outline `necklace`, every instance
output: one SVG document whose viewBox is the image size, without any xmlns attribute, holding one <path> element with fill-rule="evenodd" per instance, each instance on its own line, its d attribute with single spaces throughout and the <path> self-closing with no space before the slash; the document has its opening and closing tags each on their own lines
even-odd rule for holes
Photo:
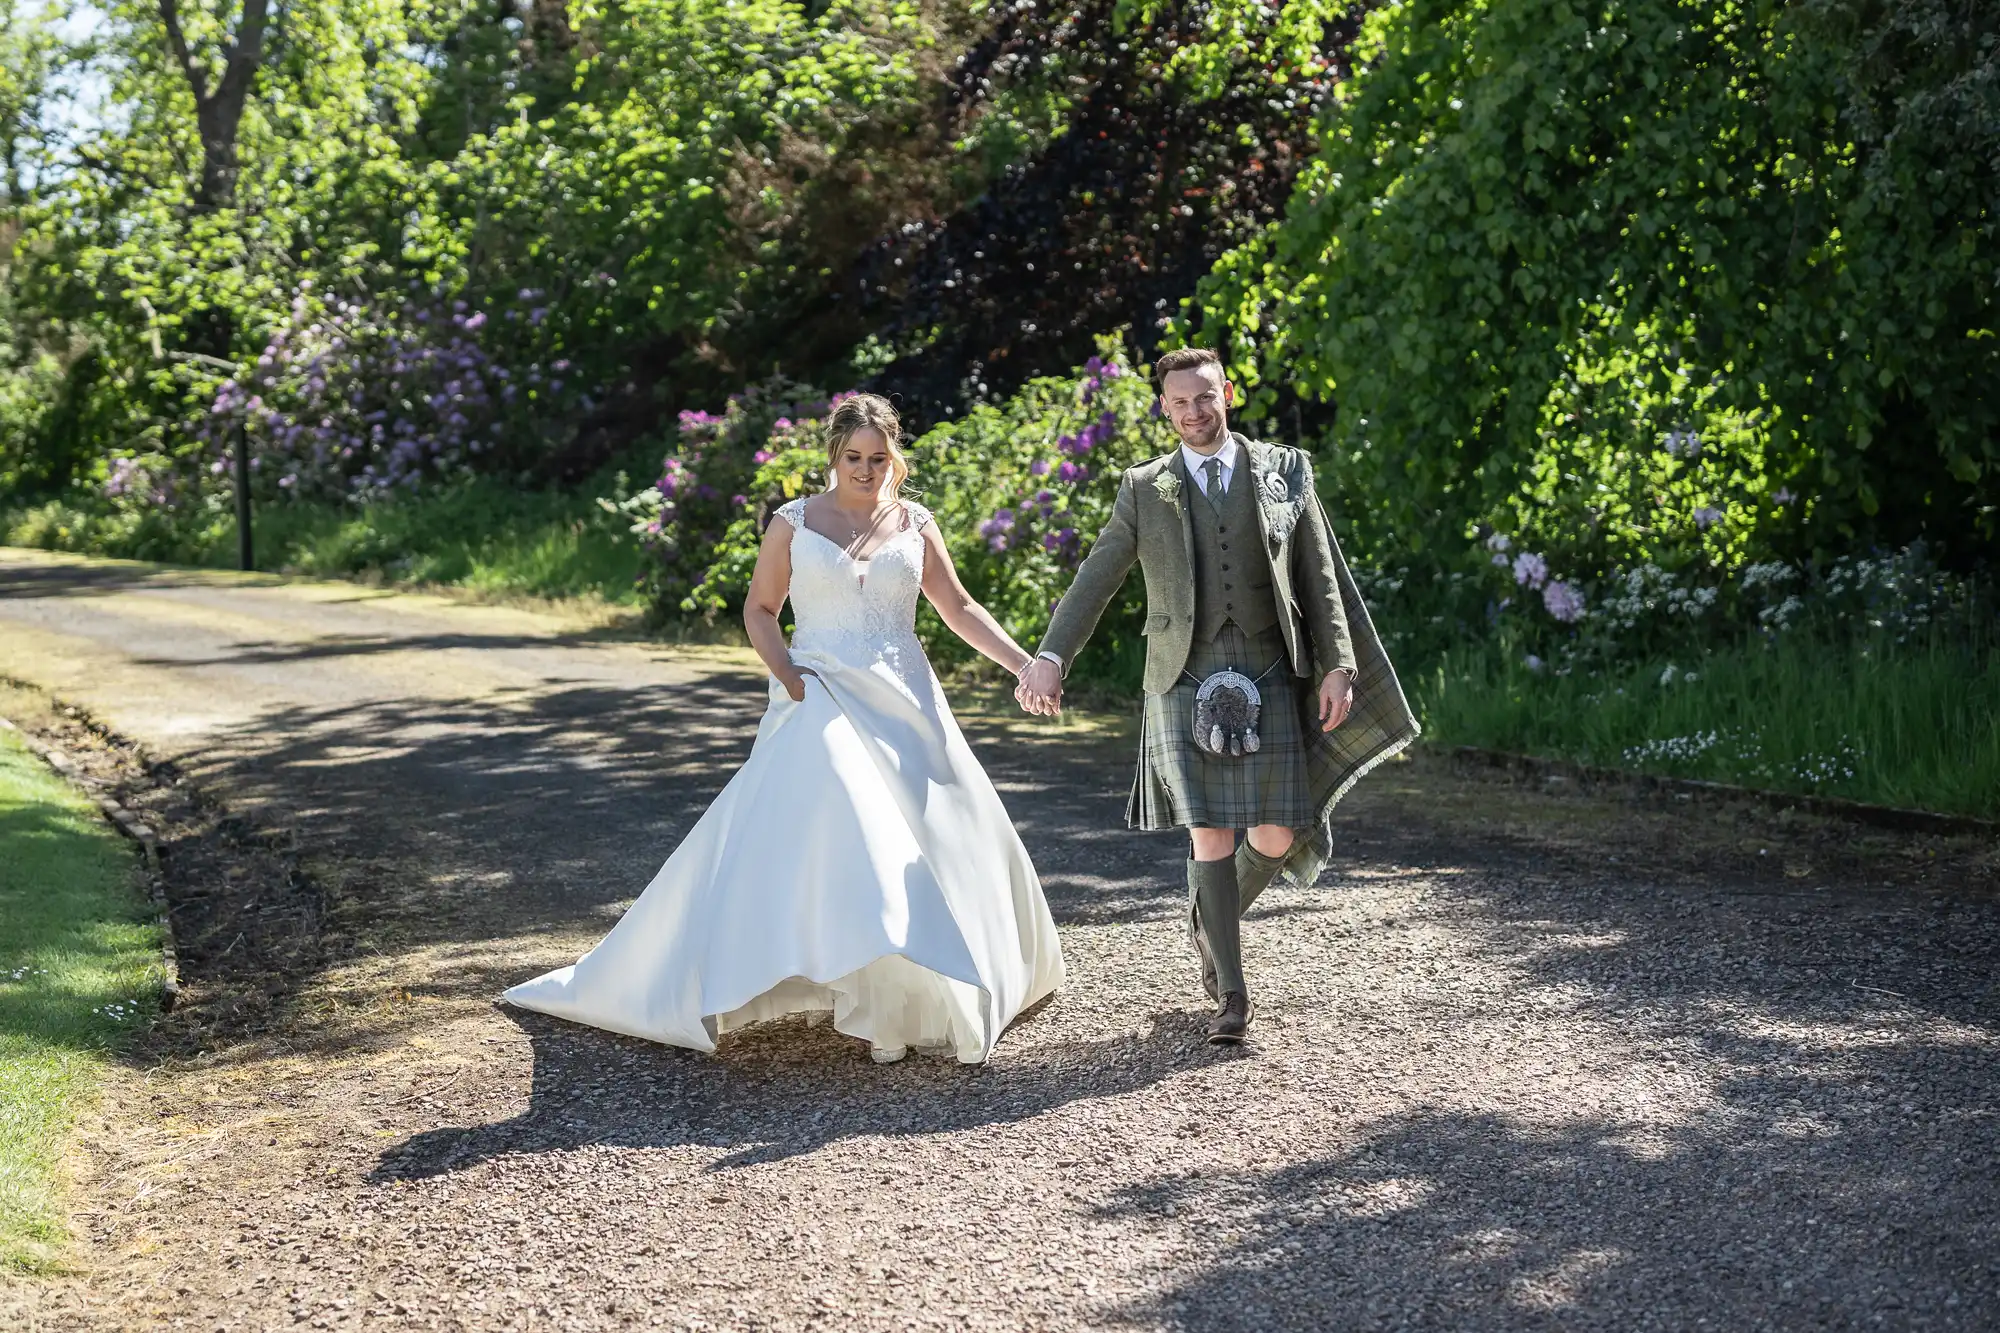
<svg viewBox="0 0 2000 1333">
<path fill-rule="evenodd" d="M 866 523 L 857 523 L 837 505 L 832 506 L 849 528 L 849 534 L 841 545 L 844 552 L 851 558 L 855 558 L 855 552 L 866 545 L 867 540 L 878 528 L 884 515 L 892 510 L 894 506 L 892 502 L 876 508 L 868 517 Z"/>
</svg>

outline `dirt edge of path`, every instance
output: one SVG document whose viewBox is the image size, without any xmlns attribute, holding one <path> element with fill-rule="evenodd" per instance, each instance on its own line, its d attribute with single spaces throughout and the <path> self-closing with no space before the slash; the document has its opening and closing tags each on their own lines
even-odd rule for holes
<svg viewBox="0 0 2000 1333">
<path fill-rule="evenodd" d="M 299 845 L 292 830 L 263 826 L 214 797 L 169 761 L 158 761 L 76 705 L 24 682 L 0 677 L 0 710 L 32 744 L 61 756 L 60 770 L 147 852 L 149 888 L 162 913 L 171 965 L 162 1016 L 127 1054 L 127 1061 L 144 1066 L 185 1057 L 267 1030 L 298 984 L 326 961 L 326 894 L 301 867 Z"/>
</svg>

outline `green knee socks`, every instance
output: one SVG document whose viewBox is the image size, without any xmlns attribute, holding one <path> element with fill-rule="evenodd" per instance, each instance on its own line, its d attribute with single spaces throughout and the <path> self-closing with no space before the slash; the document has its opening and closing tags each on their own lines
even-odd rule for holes
<svg viewBox="0 0 2000 1333">
<path fill-rule="evenodd" d="M 1206 938 L 1216 973 L 1218 992 L 1245 991 L 1241 957 L 1239 892 L 1237 878 L 1237 863 L 1233 858 L 1216 861 L 1190 861 L 1189 876 L 1194 888 L 1200 928 Z"/>
<path fill-rule="evenodd" d="M 1265 855 L 1253 847 L 1246 838 L 1238 847 L 1235 854 L 1235 865 L 1240 901 L 1239 914 L 1247 914 L 1251 906 L 1277 876 L 1285 863 L 1285 856 L 1272 857 Z"/>
</svg>

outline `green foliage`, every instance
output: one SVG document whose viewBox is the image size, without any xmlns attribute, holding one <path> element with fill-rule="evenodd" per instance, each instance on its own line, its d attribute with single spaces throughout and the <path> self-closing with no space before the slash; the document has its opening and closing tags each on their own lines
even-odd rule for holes
<svg viewBox="0 0 2000 1333">
<path fill-rule="evenodd" d="M 913 468 L 908 493 L 931 509 L 968 590 L 1021 642 L 1037 642 L 1094 533 L 1108 520 L 1122 469 L 1170 447 L 1168 429 L 1154 416 L 1152 392 L 1121 358 L 1120 341 L 1114 337 L 1070 376 L 1037 378 L 1001 405 L 982 405 L 961 419 L 935 427 L 908 446 Z M 636 495 L 599 501 L 607 510 L 624 515 L 651 559 L 646 581 L 660 617 L 731 615 L 740 610 L 765 530 L 777 506 L 825 485 L 824 418 L 841 396 L 820 403 L 806 387 L 778 381 L 733 397 L 722 414 L 683 412 L 677 449 L 666 458 L 660 483 Z M 1084 677 L 1136 683 L 1142 658 L 1140 588 L 1136 579 L 1107 616 L 1078 668 Z M 973 655 L 931 615 L 919 627 L 928 652 L 942 667 L 969 661 Z"/>
<path fill-rule="evenodd" d="M 1032 379 L 1003 404 L 979 406 L 963 418 L 937 426 L 920 438 L 912 451 L 913 477 L 921 501 L 932 509 L 965 586 L 1020 643 L 1037 644 L 1093 537 L 1108 521 L 1123 469 L 1171 448 L 1171 432 L 1153 413 L 1154 398 L 1145 376 L 1134 372 L 1118 337 L 1102 340 L 1099 353 L 1068 376 Z M 1143 667 L 1143 587 L 1134 577 L 1108 610 L 1075 669 L 1078 679 L 1135 689 Z M 929 616 L 923 629 L 927 652 L 942 666 L 971 661 L 969 651 Z"/>
<path fill-rule="evenodd" d="M 2000 341 L 1994 335 L 1998 31 L 1990 11 L 1925 3 L 1775 7 L 1748 3 L 1410 0 L 1370 17 L 1357 73 L 1343 84 L 1285 221 L 1217 264 L 1191 325 L 1228 344 L 1241 381 L 1265 400 L 1281 383 L 1340 400 L 1338 484 L 1370 542 L 1453 548 L 1482 523 L 1508 528 L 1538 511 L 1571 525 L 1599 568 L 1630 552 L 1683 560 L 1691 509 L 1734 501 L 1730 523 L 1697 544 L 1740 560 L 1753 546 L 1794 551 L 1927 535 L 1962 559 L 1994 536 Z M 1710 451 L 1705 476 L 1690 479 L 1662 447 L 1670 435 L 1693 431 Z"/>
<path fill-rule="evenodd" d="M 675 447 L 662 459 L 659 481 L 637 494 L 598 501 L 606 511 L 624 516 L 648 558 L 642 580 L 659 614 L 667 619 L 691 614 L 708 619 L 742 604 L 761 531 L 774 507 L 823 481 L 825 458 L 818 443 L 824 416 L 834 405 L 820 391 L 779 376 L 730 397 L 721 415 L 692 409 L 680 413 Z"/>
<path fill-rule="evenodd" d="M 10 733 L 0 732 L 0 1273 L 49 1272 L 63 1268 L 69 1209 L 63 1196 L 61 1166 L 69 1126 L 94 1095 L 106 1059 L 149 1014 L 161 979 L 158 933 L 133 875 L 130 854 L 87 801 L 67 788 Z"/>
</svg>

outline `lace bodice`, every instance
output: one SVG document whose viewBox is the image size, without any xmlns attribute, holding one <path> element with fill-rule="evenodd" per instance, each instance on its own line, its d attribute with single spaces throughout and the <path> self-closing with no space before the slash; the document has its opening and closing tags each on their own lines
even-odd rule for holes
<svg viewBox="0 0 2000 1333">
<path fill-rule="evenodd" d="M 776 512 L 792 528 L 790 600 L 796 626 L 791 645 L 797 658 L 823 653 L 849 665 L 866 666 L 885 661 L 913 685 L 929 672 L 914 633 L 914 618 L 925 566 L 924 527 L 932 520 L 928 509 L 904 500 L 905 526 L 857 564 L 835 542 L 805 526 L 805 498 L 789 501 Z"/>
</svg>

